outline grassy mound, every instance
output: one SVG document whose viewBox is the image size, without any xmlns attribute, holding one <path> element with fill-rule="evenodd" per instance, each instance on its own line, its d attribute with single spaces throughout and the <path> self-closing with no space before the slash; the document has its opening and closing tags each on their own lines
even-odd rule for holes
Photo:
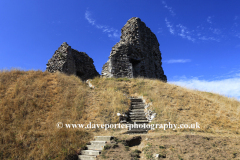
<svg viewBox="0 0 240 160">
<path fill-rule="evenodd" d="M 92 89 L 75 76 L 70 76 L 60 73 L 51 73 L 39 71 L 26 71 L 13 70 L 9 71 L 0 71 L 0 159 L 74 159 L 81 149 L 92 139 L 94 135 L 118 135 L 121 129 L 110 129 L 106 131 L 102 129 L 57 128 L 57 123 L 61 122 L 64 124 L 86 124 L 93 123 L 102 124 L 106 123 L 111 124 L 118 123 L 117 112 L 121 113 L 127 111 L 131 102 L 126 96 L 142 96 L 146 99 L 148 103 L 152 102 L 151 108 L 157 115 L 152 124 L 162 124 L 170 122 L 173 124 L 192 124 L 196 122 L 200 123 L 200 129 L 179 129 L 175 130 L 169 129 L 165 130 L 161 129 L 150 131 L 156 134 L 182 132 L 207 133 L 218 135 L 228 134 L 237 135 L 240 133 L 240 102 L 236 100 L 212 93 L 186 89 L 178 86 L 162 82 L 158 80 L 138 78 L 134 79 L 120 78 L 95 78 L 90 82 L 96 87 Z"/>
</svg>

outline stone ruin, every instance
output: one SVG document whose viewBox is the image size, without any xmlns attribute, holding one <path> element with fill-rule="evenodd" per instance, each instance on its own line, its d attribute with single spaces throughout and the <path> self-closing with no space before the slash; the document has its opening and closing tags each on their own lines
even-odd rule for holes
<svg viewBox="0 0 240 160">
<path fill-rule="evenodd" d="M 99 76 L 99 73 L 97 72 L 95 67 L 93 63 L 94 62 L 92 58 L 91 58 L 84 52 L 80 52 L 76 50 L 71 48 L 65 41 L 55 52 L 51 59 L 48 61 L 46 70 L 49 72 L 53 73 L 57 71 L 59 71 L 68 74 L 68 75 L 73 74 L 79 77 L 83 80 L 92 79 L 97 76 Z"/>
<path fill-rule="evenodd" d="M 122 77 L 133 78 L 141 77 L 159 79 L 166 82 L 167 78 L 162 68 L 162 59 L 158 41 L 155 35 L 145 24 L 141 19 L 137 17 L 133 17 L 127 21 L 127 22 L 121 30 L 121 38 L 119 42 L 113 46 L 108 61 L 103 65 L 102 70 L 102 76 L 109 77 L 109 78 L 113 77 L 118 78 Z M 92 79 L 97 76 L 100 76 L 93 64 L 93 60 L 84 52 L 80 52 L 71 48 L 65 41 L 55 52 L 52 58 L 48 61 L 46 70 L 52 73 L 58 71 L 68 74 L 73 74 L 78 76 L 83 80 Z"/>
<path fill-rule="evenodd" d="M 145 23 L 141 21 L 141 19 L 137 17 L 134 17 L 127 21 L 127 22 L 121 30 L 121 38 L 119 42 L 113 46 L 108 61 L 103 65 L 102 70 L 102 76 L 109 77 L 113 77 L 117 78 L 121 77 L 134 78 L 139 77 L 154 78 L 159 79 L 166 82 L 167 78 L 162 68 L 162 64 L 161 59 L 162 61 L 161 53 L 159 49 L 159 44 L 155 34 L 151 32 L 150 28 L 146 27 Z"/>
</svg>

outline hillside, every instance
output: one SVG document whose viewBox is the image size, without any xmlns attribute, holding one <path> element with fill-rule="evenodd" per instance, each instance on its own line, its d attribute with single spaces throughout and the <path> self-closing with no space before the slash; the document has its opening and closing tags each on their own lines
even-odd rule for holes
<svg viewBox="0 0 240 160">
<path fill-rule="evenodd" d="M 189 159 L 190 155 L 201 155 L 204 159 L 208 159 L 210 154 L 214 154 L 217 159 L 223 157 L 219 152 L 226 154 L 227 158 L 240 158 L 240 141 L 239 136 L 240 130 L 239 126 L 240 122 L 240 102 L 234 99 L 211 93 L 192 90 L 155 80 L 139 78 L 135 79 L 119 78 L 95 78 L 90 82 L 95 86 L 94 90 L 75 76 L 70 76 L 60 73 L 51 73 L 39 71 L 26 71 L 13 70 L 9 71 L 0 71 L 0 78 L 0 159 L 70 159 L 76 158 L 76 154 L 96 135 L 109 135 L 121 138 L 129 138 L 128 135 L 122 135 L 123 130 L 117 129 L 89 129 L 57 128 L 57 123 L 61 122 L 64 124 L 89 124 L 89 122 L 97 124 L 111 124 L 120 123 L 116 113 L 121 113 L 128 110 L 130 101 L 127 97 L 132 96 L 142 96 L 146 99 L 148 103 L 152 102 L 151 108 L 157 115 L 151 124 L 162 124 L 170 122 L 173 124 L 192 124 L 198 122 L 200 125 L 200 129 L 180 129 L 174 130 L 170 129 L 164 130 L 159 128 L 151 131 L 147 134 L 143 136 L 142 147 L 141 157 L 152 158 L 148 153 L 160 152 L 159 149 L 164 149 L 168 157 Z M 209 149 L 209 153 L 202 153 Z M 107 157 L 111 157 L 110 151 Z M 204 149 L 204 145 L 209 147 Z M 186 151 L 183 150 L 185 146 Z"/>
</svg>

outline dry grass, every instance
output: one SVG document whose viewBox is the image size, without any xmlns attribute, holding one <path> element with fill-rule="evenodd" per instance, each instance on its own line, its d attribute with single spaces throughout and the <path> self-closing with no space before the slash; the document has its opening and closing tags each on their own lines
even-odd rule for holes
<svg viewBox="0 0 240 160">
<path fill-rule="evenodd" d="M 200 129 L 178 129 L 177 132 L 191 131 L 192 132 L 218 133 L 221 134 L 225 133 L 234 134 L 239 134 L 240 132 L 239 123 L 240 125 L 240 102 L 232 98 L 225 97 L 217 94 L 213 94 L 208 92 L 204 92 L 193 90 L 188 89 L 171 84 L 161 82 L 157 80 L 143 79 L 132 79 L 132 86 L 130 89 L 131 94 L 136 93 L 139 95 L 143 95 L 143 97 L 147 98 L 148 102 L 152 102 L 152 106 L 153 110 L 157 113 L 157 117 L 155 119 L 152 123 L 158 124 L 162 124 L 170 122 L 172 124 L 193 124 L 197 122 L 200 124 Z M 166 132 L 173 132 L 169 128 Z M 163 131 L 161 128 L 159 131 Z"/>
<path fill-rule="evenodd" d="M 0 120 L 1 123 L 0 128 L 0 159 L 6 159 L 10 158 L 15 159 L 63 159 L 71 155 L 76 154 L 76 149 L 84 146 L 87 141 L 92 137 L 91 134 L 85 131 L 61 129 L 56 128 L 57 121 L 58 122 L 68 123 L 66 122 L 74 123 L 83 121 L 81 118 L 85 111 L 84 106 L 87 90 L 88 89 L 78 78 L 73 76 L 69 77 L 59 73 L 55 74 L 39 71 L 22 71 L 15 70 L 11 71 L 5 71 L 0 73 L 0 95 L 1 99 L 0 104 L 1 115 Z"/>
<path fill-rule="evenodd" d="M 148 101 L 153 103 L 152 108 L 158 115 L 152 123 L 158 123 L 162 124 L 168 122 L 179 124 L 189 124 L 197 122 L 200 124 L 200 129 L 178 129 L 174 131 L 170 129 L 166 130 L 158 129 L 152 132 L 158 134 L 167 133 L 171 133 L 195 132 L 195 134 L 209 133 L 220 136 L 225 134 L 238 136 L 240 132 L 239 126 L 240 122 L 240 102 L 236 100 L 215 94 L 186 89 L 178 86 L 162 82 L 158 80 L 142 79 L 144 78 L 130 79 L 122 78 L 118 79 L 110 78 L 96 78 L 91 82 L 96 88 L 92 89 L 75 76 L 69 76 L 59 73 L 54 74 L 40 71 L 26 71 L 13 70 L 9 71 L 0 71 L 0 78 L 0 159 L 70 159 L 71 156 L 76 158 L 76 154 L 95 135 L 116 135 L 120 134 L 119 130 L 110 129 L 107 131 L 100 129 L 58 129 L 55 125 L 59 122 L 66 124 L 88 124 L 89 122 L 101 124 L 104 123 L 118 123 L 117 112 L 124 112 L 128 110 L 130 102 L 125 95 L 144 96 Z"/>
<path fill-rule="evenodd" d="M 192 160 L 208 159 L 212 160 L 219 159 L 225 159 L 229 160 L 234 159 L 240 159 L 240 139 L 238 138 L 227 137 L 195 135 L 188 134 L 176 135 L 161 134 L 157 134 L 141 135 L 141 144 L 137 145 L 131 144 L 131 146 L 123 142 L 128 139 L 132 139 L 134 135 L 124 135 L 118 136 L 118 141 L 117 145 L 109 145 L 108 149 L 104 150 L 98 159 L 102 160 L 107 159 L 116 160 L 120 159 L 127 160 L 137 160 L 136 151 L 140 151 L 140 154 L 138 154 L 142 160 L 152 160 L 156 159 L 175 160 L 191 159 Z M 156 154 L 158 154 L 158 158 L 156 158 Z"/>
<path fill-rule="evenodd" d="M 240 159 L 240 139 L 236 138 L 220 136 L 198 135 L 184 134 L 180 135 L 164 134 L 156 134 L 141 135 L 142 140 L 140 145 L 131 147 L 128 148 L 130 149 L 129 153 L 137 149 L 143 152 L 140 154 L 141 160 L 151 160 L 155 159 L 157 153 L 159 155 L 158 159 L 171 160 L 181 160 L 185 159 L 190 160 L 211 159 L 209 160 L 223 159 L 225 160 Z M 108 156 L 112 158 L 115 156 L 115 152 Z M 119 149 L 117 148 L 113 150 L 117 151 Z M 120 140 L 123 137 L 119 137 Z M 127 160 L 129 159 L 124 159 Z"/>
</svg>

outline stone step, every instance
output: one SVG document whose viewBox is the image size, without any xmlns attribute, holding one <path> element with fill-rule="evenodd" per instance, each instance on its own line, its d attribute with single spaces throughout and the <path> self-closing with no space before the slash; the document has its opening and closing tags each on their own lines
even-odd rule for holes
<svg viewBox="0 0 240 160">
<path fill-rule="evenodd" d="M 130 105 L 133 107 L 145 107 L 145 105 L 143 104 L 140 104 L 136 105 Z"/>
<path fill-rule="evenodd" d="M 91 145 L 86 145 L 87 150 L 83 150 L 81 151 L 81 155 L 78 155 L 78 159 L 81 160 L 96 160 L 97 156 L 100 154 L 107 142 L 111 142 L 109 141 L 115 137 L 109 136 L 96 136 L 94 137 L 95 141 L 90 141 Z"/>
<path fill-rule="evenodd" d="M 143 106 L 133 106 L 132 105 L 131 110 L 136 109 L 145 109 L 145 107 Z"/>
<path fill-rule="evenodd" d="M 130 118 L 129 121 L 142 120 L 147 120 L 147 118 L 145 117 L 132 117 L 134 118 Z"/>
<path fill-rule="evenodd" d="M 131 102 L 131 105 L 144 105 L 146 103 L 140 102 Z"/>
<path fill-rule="evenodd" d="M 134 109 L 129 112 L 140 112 L 138 111 L 143 112 L 144 112 L 144 109 Z"/>
<path fill-rule="evenodd" d="M 143 111 L 136 111 L 138 112 L 134 111 L 130 111 L 129 114 L 130 115 L 128 116 L 137 114 L 141 115 L 145 115 L 145 112 Z"/>
<path fill-rule="evenodd" d="M 142 99 L 131 99 L 131 102 L 143 102 Z"/>
<path fill-rule="evenodd" d="M 96 157 L 98 156 L 90 155 L 78 155 L 78 159 L 81 160 L 96 160 Z"/>
<path fill-rule="evenodd" d="M 131 99 L 131 102 L 142 102 L 142 99 L 141 98 L 137 98 L 135 99 Z"/>
<path fill-rule="evenodd" d="M 133 115 L 145 116 L 145 112 L 131 112 L 133 113 L 129 114 L 129 117 Z"/>
<path fill-rule="evenodd" d="M 87 145 L 87 150 L 103 150 L 105 145 Z"/>
<path fill-rule="evenodd" d="M 90 141 L 91 143 L 91 145 L 104 145 L 108 142 L 104 141 Z"/>
<path fill-rule="evenodd" d="M 131 117 L 127 120 L 132 121 L 133 119 L 140 118 L 145 118 L 146 120 L 148 119 L 144 116 L 145 117 L 141 116 L 137 116 L 135 117 Z"/>
<path fill-rule="evenodd" d="M 111 136 L 96 136 L 94 137 L 95 141 L 105 141 L 110 142 L 111 138 L 112 139 L 114 138 Z"/>
<path fill-rule="evenodd" d="M 128 134 L 145 134 L 149 132 L 146 130 L 129 130 L 125 133 Z"/>
<path fill-rule="evenodd" d="M 131 109 L 128 116 L 129 116 L 128 122 L 132 123 L 133 124 L 147 124 L 149 123 L 146 117 L 146 115 L 144 111 L 146 105 L 141 98 L 132 98 L 131 101 Z M 131 130 L 129 130 L 125 133 L 130 134 L 145 134 L 149 131 L 148 130 L 147 128 L 134 128 L 134 126 L 132 126 Z M 130 128 L 129 126 L 128 130 Z"/>
<path fill-rule="evenodd" d="M 91 155 L 98 156 L 100 153 L 100 151 L 92 150 L 82 150 L 81 153 L 83 155 Z"/>
<path fill-rule="evenodd" d="M 145 109 L 145 107 L 137 106 L 132 107 L 131 105 L 130 109 L 131 107 L 131 110 L 138 108 Z"/>
<path fill-rule="evenodd" d="M 135 118 L 130 118 L 130 121 L 141 120 L 147 120 L 147 118 L 145 117 L 137 117 Z"/>
<path fill-rule="evenodd" d="M 146 117 L 145 114 L 133 114 L 129 115 L 130 118 L 135 117 Z"/>
<path fill-rule="evenodd" d="M 145 109 L 145 107 L 141 105 L 135 105 L 130 107 L 133 109 L 140 108 L 142 109 Z"/>
<path fill-rule="evenodd" d="M 137 112 L 141 112 L 145 113 L 144 110 L 145 109 L 133 109 L 128 112 L 130 113 Z"/>
<path fill-rule="evenodd" d="M 147 120 L 133 120 L 132 122 L 134 123 L 135 121 L 136 124 L 141 123 L 149 123 L 149 121 Z"/>
<path fill-rule="evenodd" d="M 133 115 L 129 115 L 130 120 L 132 118 L 139 118 L 137 117 L 142 118 L 146 118 L 146 116 L 142 114 L 141 115 L 137 114 L 131 114 Z"/>
<path fill-rule="evenodd" d="M 130 112 L 129 110 L 129 115 L 137 114 L 141 114 L 145 115 L 145 112 L 143 111 L 137 111 L 131 110 Z"/>
<path fill-rule="evenodd" d="M 133 115 L 145 116 L 145 112 L 131 112 L 133 113 L 129 113 L 129 118 L 132 114 Z"/>
</svg>

